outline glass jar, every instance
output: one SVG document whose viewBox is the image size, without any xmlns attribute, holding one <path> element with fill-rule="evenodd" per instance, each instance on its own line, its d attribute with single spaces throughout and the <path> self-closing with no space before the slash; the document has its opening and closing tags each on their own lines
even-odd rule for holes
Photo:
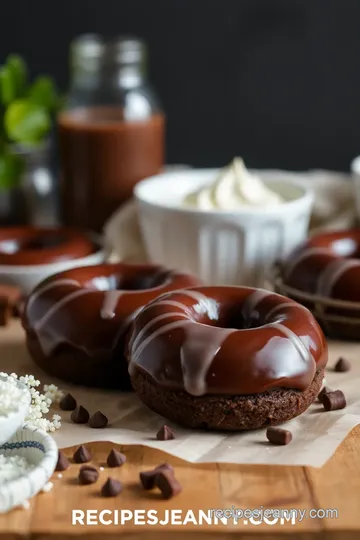
<svg viewBox="0 0 360 540">
<path fill-rule="evenodd" d="M 70 92 L 66 108 L 59 116 L 59 133 L 61 180 L 61 217 L 64 224 L 100 231 L 113 212 L 132 196 L 133 186 L 142 179 L 160 171 L 164 163 L 164 117 L 157 99 L 146 78 L 146 48 L 143 42 L 135 38 L 120 38 L 107 43 L 97 35 L 84 35 L 76 39 L 71 46 L 71 79 Z"/>
</svg>

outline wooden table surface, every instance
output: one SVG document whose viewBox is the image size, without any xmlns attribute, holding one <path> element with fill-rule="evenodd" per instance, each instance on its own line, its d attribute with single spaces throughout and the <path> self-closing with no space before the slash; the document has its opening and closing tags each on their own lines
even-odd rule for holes
<svg viewBox="0 0 360 540">
<path fill-rule="evenodd" d="M 127 463 L 118 469 L 104 468 L 97 483 L 90 486 L 80 486 L 77 482 L 78 465 L 72 464 L 60 479 L 55 472 L 53 479 L 54 487 L 52 491 L 40 494 L 31 501 L 30 509 L 18 509 L 0 517 L 0 530 L 1 540 L 23 537 L 45 539 L 70 538 L 75 535 L 88 535 L 95 540 L 115 535 L 125 539 L 136 538 L 151 540 L 193 538 L 201 540 L 254 539 L 270 540 L 292 538 L 299 540 L 321 539 L 360 540 L 360 425 L 349 434 L 328 463 L 321 469 L 298 467 L 235 465 L 192 465 L 153 449 L 141 447 L 117 447 L 127 454 Z M 157 510 L 161 520 L 166 509 L 191 510 L 195 512 L 215 508 L 229 508 L 233 506 L 243 509 L 265 508 L 328 509 L 337 509 L 339 518 L 305 519 L 301 522 L 270 525 L 265 523 L 258 525 L 243 522 L 214 525 L 136 525 L 132 522 L 122 525 L 71 525 L 72 510 L 128 509 Z M 140 488 L 138 479 L 139 471 L 149 469 L 166 460 L 174 466 L 176 475 L 183 487 L 183 493 L 165 502 L 156 491 L 146 492 Z M 122 481 L 124 488 L 118 498 L 106 499 L 100 497 L 99 489 L 109 475 Z M 112 445 L 108 443 L 92 443 L 87 446 L 92 452 L 94 465 L 102 466 Z M 64 451 L 70 458 L 73 453 L 73 448 Z"/>
</svg>

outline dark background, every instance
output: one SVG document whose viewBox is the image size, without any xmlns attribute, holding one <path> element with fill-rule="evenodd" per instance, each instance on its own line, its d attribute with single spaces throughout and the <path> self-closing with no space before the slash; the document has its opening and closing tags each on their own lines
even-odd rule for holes
<svg viewBox="0 0 360 540">
<path fill-rule="evenodd" d="M 97 32 L 111 37 L 122 33 L 138 35 L 147 41 L 150 49 L 150 74 L 168 117 L 168 162 L 207 166 L 223 165 L 237 155 L 243 156 L 248 166 L 300 169 L 318 167 L 348 171 L 350 159 L 360 151 L 360 0 L 62 0 L 14 0 L 1 3 L 0 61 L 10 52 L 22 54 L 29 64 L 32 75 L 47 73 L 53 75 L 62 89 L 66 88 L 68 77 L 68 44 L 78 33 Z"/>
</svg>

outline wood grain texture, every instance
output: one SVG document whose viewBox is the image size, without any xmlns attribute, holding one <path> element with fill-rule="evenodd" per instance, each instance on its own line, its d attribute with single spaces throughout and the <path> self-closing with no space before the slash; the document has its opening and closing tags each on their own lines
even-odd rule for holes
<svg viewBox="0 0 360 540">
<path fill-rule="evenodd" d="M 12 540 L 16 538 L 29 538 L 58 540 L 80 535 L 96 540 L 119 536 L 123 539 L 143 538 L 147 540 L 159 540 L 168 538 L 171 534 L 171 539 L 196 538 L 203 540 L 229 540 L 236 537 L 245 540 L 272 540 L 291 537 L 297 540 L 359 540 L 360 531 L 360 426 L 353 430 L 330 461 L 321 470 L 302 467 L 218 465 L 209 464 L 192 465 L 153 449 L 141 447 L 117 447 L 127 455 L 127 462 L 119 469 L 109 469 L 105 463 L 107 454 L 113 446 L 109 443 L 93 443 L 88 446 L 92 453 L 94 465 L 104 467 L 96 484 L 89 486 L 78 486 L 77 475 L 80 466 L 73 463 L 60 479 L 55 472 L 53 479 L 54 487 L 51 492 L 41 494 L 32 500 L 29 510 L 19 509 L 0 517 L 0 540 Z M 86 510 L 119 509 L 155 509 L 162 516 L 166 509 L 191 510 L 195 512 L 215 508 L 231 508 L 233 504 L 237 508 L 263 508 L 328 509 L 337 509 L 339 518 L 305 519 L 301 522 L 270 525 L 263 523 L 259 525 L 245 524 L 242 519 L 236 524 L 171 526 L 157 525 L 135 525 L 132 521 L 122 525 L 73 526 L 71 522 L 72 509 Z M 176 475 L 184 489 L 179 496 L 165 502 L 157 491 L 145 492 L 140 488 L 138 477 L 141 470 L 150 469 L 166 460 L 174 466 Z M 116 499 L 105 499 L 100 497 L 99 490 L 109 475 L 123 482 L 124 490 Z M 73 448 L 65 452 L 70 458 L 73 453 Z"/>
</svg>

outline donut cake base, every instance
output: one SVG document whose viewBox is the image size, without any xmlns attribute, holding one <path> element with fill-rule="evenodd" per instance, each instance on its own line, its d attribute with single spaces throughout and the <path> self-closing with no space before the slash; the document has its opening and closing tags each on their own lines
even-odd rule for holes
<svg viewBox="0 0 360 540">
<path fill-rule="evenodd" d="M 132 382 L 134 389 L 149 408 L 161 415 L 185 427 L 190 428 L 233 431 L 257 429 L 267 426 L 280 424 L 303 413 L 316 398 L 320 391 L 324 375 L 324 370 L 320 369 L 316 373 L 310 386 L 304 391 L 283 388 L 275 389 L 257 395 L 207 395 L 199 397 L 195 397 L 185 392 L 164 389 L 153 383 L 149 376 L 137 371 L 132 378 Z"/>
</svg>

